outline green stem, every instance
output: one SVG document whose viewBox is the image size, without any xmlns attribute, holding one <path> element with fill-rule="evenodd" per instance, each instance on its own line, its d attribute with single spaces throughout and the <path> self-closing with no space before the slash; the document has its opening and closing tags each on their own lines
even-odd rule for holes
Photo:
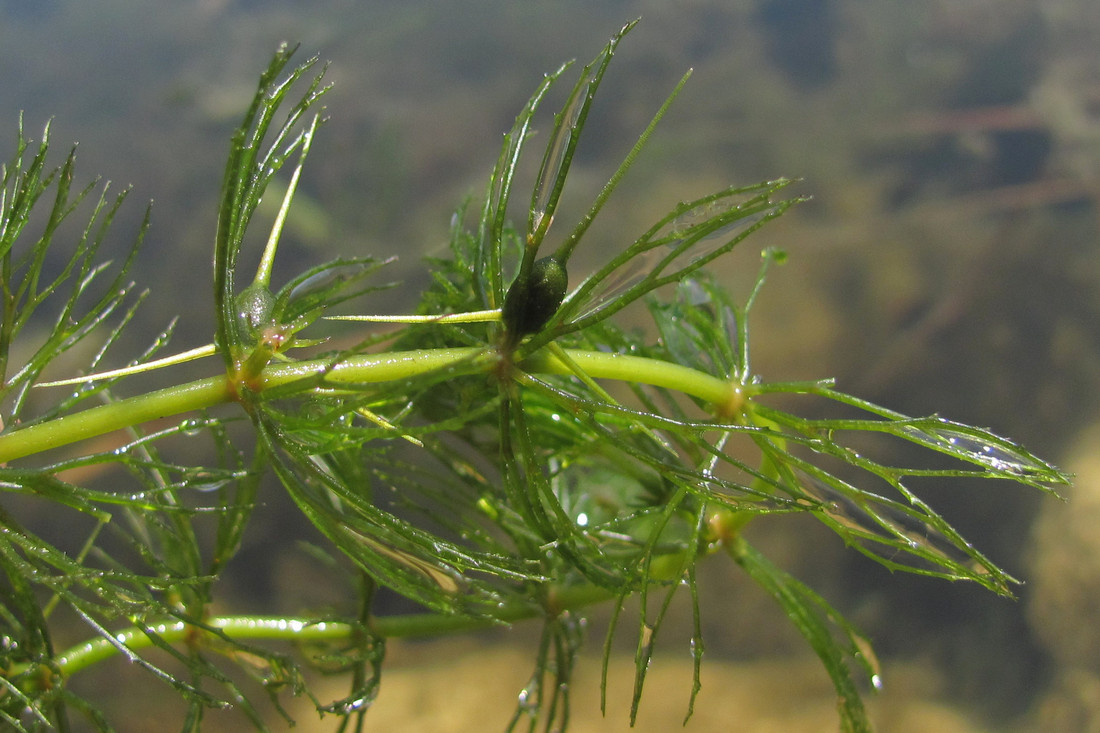
<svg viewBox="0 0 1100 733">
<path fill-rule="evenodd" d="M 219 376 L 191 382 L 92 408 L 0 434 L 0 463 L 33 454 L 160 418 L 210 407 L 230 400 L 232 395 L 227 377 Z"/>
<path fill-rule="evenodd" d="M 205 625 L 221 631 L 235 640 L 259 639 L 303 642 L 340 642 L 350 640 L 363 632 L 352 623 L 288 616 L 218 616 L 205 620 Z M 486 629 L 500 624 L 531 619 L 549 613 L 539 605 L 514 603 L 496 609 L 492 618 L 425 613 L 371 618 L 369 631 L 384 638 L 424 637 Z M 169 644 L 180 644 L 193 637 L 198 628 L 180 620 L 171 620 L 142 627 L 131 627 L 115 633 L 111 639 L 98 637 L 76 645 L 58 655 L 54 660 L 60 673 L 67 677 L 124 651 L 135 653 L 153 646 L 152 635 Z M 592 585 L 583 585 L 555 591 L 552 595 L 553 612 L 579 608 L 608 600 L 614 596 L 608 590 Z M 16 668 L 13 677 L 25 670 Z"/>
<path fill-rule="evenodd" d="M 723 407 L 735 400 L 740 393 L 740 385 L 682 365 L 651 358 L 604 352 L 563 349 L 569 359 L 578 367 L 593 378 L 618 380 L 674 389 L 701 399 L 710 404 Z M 522 368 L 532 372 L 569 375 L 573 373 L 571 366 L 551 353 L 539 351 L 522 362 Z"/>
<path fill-rule="evenodd" d="M 224 374 L 124 399 L 0 434 L 0 464 L 9 461 L 157 419 L 208 408 L 237 399 L 237 388 Z M 406 379 L 443 369 L 451 369 L 456 375 L 490 371 L 497 362 L 494 352 L 478 347 L 423 350 L 352 356 L 334 364 L 328 358 L 268 366 L 256 388 L 261 390 L 300 381 L 313 384 L 312 380 L 323 377 L 326 383 L 366 384 Z M 720 407 L 734 403 L 739 394 L 738 385 L 693 369 L 655 359 L 593 351 L 566 350 L 570 360 L 593 378 L 628 381 L 675 389 Z M 550 354 L 540 351 L 524 361 L 522 367 L 528 371 L 558 374 L 572 374 L 571 366 Z"/>
</svg>

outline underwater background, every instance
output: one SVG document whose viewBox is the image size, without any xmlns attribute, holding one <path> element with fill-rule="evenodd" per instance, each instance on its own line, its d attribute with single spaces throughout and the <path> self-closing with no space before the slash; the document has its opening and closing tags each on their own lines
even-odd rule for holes
<svg viewBox="0 0 1100 733">
<path fill-rule="evenodd" d="M 770 379 L 836 378 L 842 390 L 909 414 L 931 413 L 992 428 L 1079 475 L 1064 504 L 1019 486 L 927 482 L 917 490 L 981 550 L 1025 582 L 1014 602 L 972 586 L 886 572 L 814 524 L 761 519 L 749 534 L 774 560 L 820 592 L 869 636 L 884 665 L 884 690 L 868 699 L 882 731 L 1100 731 L 1100 239 L 1100 15 L 1093 0 L 878 0 L 507 2 L 177 0 L 173 2 L 0 0 L 0 140 L 14 144 L 19 111 L 32 138 L 50 118 L 57 157 L 69 141 L 79 141 L 77 173 L 136 187 L 115 228 L 121 244 L 140 222 L 142 201 L 156 200 L 137 280 L 153 290 L 134 331 L 152 335 L 179 313 L 178 349 L 209 342 L 213 326 L 208 272 L 227 141 L 277 43 L 286 39 L 330 62 L 328 115 L 306 168 L 281 255 L 303 267 L 342 254 L 400 255 L 390 275 L 408 283 L 387 308 L 410 309 L 428 277 L 418 257 L 443 252 L 453 210 L 468 196 L 479 197 L 510 122 L 544 74 L 570 58 L 589 59 L 624 22 L 642 16 L 612 64 L 586 129 L 559 217 L 579 216 L 687 67 L 696 72 L 578 254 L 577 273 L 632 239 L 674 203 L 724 186 L 785 176 L 802 178 L 797 191 L 813 198 L 749 239 L 721 274 L 737 293 L 752 283 L 762 247 L 781 246 L 791 258 L 770 276 L 752 324 L 755 370 Z M 780 611 L 725 562 L 704 570 L 705 685 L 688 730 L 825 731 L 838 727 L 828 678 Z M 394 644 L 374 722 L 380 730 L 501 730 L 530 668 L 531 632 L 519 629 L 484 640 Z M 274 492 L 268 517 L 253 533 L 237 564 L 256 562 L 222 590 L 234 610 L 299 609 L 318 603 L 289 541 L 307 531 L 282 525 Z M 691 681 L 687 634 L 667 637 L 642 704 L 639 730 L 667 730 L 682 719 Z M 625 729 L 631 664 L 613 665 L 608 719 L 598 717 L 599 615 L 593 621 L 590 665 L 579 677 L 575 731 Z M 168 689 L 131 675 L 117 704 L 137 731 L 182 714 Z M 303 730 L 317 720 L 307 705 L 296 713 Z"/>
</svg>

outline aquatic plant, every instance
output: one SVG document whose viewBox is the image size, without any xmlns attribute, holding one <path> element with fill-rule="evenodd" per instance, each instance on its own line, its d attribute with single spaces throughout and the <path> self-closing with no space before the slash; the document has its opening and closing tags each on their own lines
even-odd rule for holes
<svg viewBox="0 0 1100 733">
<path fill-rule="evenodd" d="M 0 570 L 0 719 L 15 730 L 70 729 L 74 715 L 107 730 L 108 716 L 69 684 L 110 656 L 123 655 L 188 701 L 185 729 L 198 729 L 206 709 L 236 706 L 260 729 L 265 723 L 245 678 L 256 678 L 280 712 L 280 693 L 303 694 L 308 665 L 347 672 L 348 695 L 316 706 L 358 729 L 377 692 L 388 638 L 459 633 L 527 620 L 542 622 L 543 634 L 509 729 L 564 729 L 569 721 L 569 679 L 583 635 L 581 617 L 594 604 L 611 609 L 604 667 L 617 626 L 630 625 L 637 636 L 632 718 L 642 696 L 647 669 L 673 597 L 686 593 L 692 606 L 693 701 L 704 647 L 696 568 L 701 558 L 723 553 L 771 595 L 820 658 L 835 687 L 843 730 L 870 729 L 860 696 L 881 674 L 868 644 L 822 597 L 768 560 L 745 539 L 742 528 L 761 515 L 809 514 L 861 552 L 889 568 L 978 584 L 1007 596 L 1014 581 L 909 489 L 913 478 L 998 478 L 1048 491 L 1067 480 L 1060 471 L 1007 439 L 937 416 L 909 417 L 841 392 L 828 380 L 769 383 L 751 369 L 749 332 L 753 303 L 781 252 L 764 250 L 754 288 L 738 301 L 704 268 L 796 203 L 786 179 L 730 188 L 679 204 L 570 289 L 569 260 L 687 79 L 681 79 L 577 224 L 552 226 L 582 130 L 605 73 L 630 23 L 583 69 L 551 126 L 523 226 L 509 224 L 518 168 L 541 104 L 569 64 L 544 77 L 508 132 L 479 209 L 465 205 L 454 218 L 449 256 L 428 259 L 432 278 L 413 316 L 340 316 L 333 310 L 383 291 L 386 261 L 356 254 L 314 266 L 277 288 L 272 282 L 274 259 L 303 165 L 322 122 L 319 104 L 327 88 L 314 59 L 292 68 L 292 49 L 279 49 L 231 142 L 223 183 L 214 256 L 215 339 L 210 346 L 160 358 L 173 329 L 167 329 L 128 367 L 104 371 L 142 299 L 126 278 L 149 221 L 147 213 L 127 260 L 102 261 L 99 250 L 126 195 L 73 187 L 74 157 L 48 168 L 49 128 L 35 149 L 21 129 L 0 190 L 0 370 L 4 431 L 0 435 Z M 305 520 L 328 540 L 309 551 L 349 582 L 344 605 L 299 615 L 236 615 L 215 611 L 218 580 L 234 561 L 272 472 Z M 261 198 L 283 169 L 293 169 L 255 275 L 243 285 L 240 269 Z M 213 355 L 222 363 L 212 376 L 122 397 L 134 375 Z M 852 446 L 864 435 L 918 445 L 942 461 L 900 466 Z M 624 330 L 612 322 L 619 310 L 643 302 L 654 327 L 647 333 Z M 66 354 L 93 351 L 84 376 L 46 382 Z M 215 448 L 211 461 L 197 464 L 171 456 L 201 435 Z M 419 604 L 419 612 L 386 615 L 375 606 L 383 589 Z M 82 628 L 89 640 L 64 649 L 54 641 L 60 624 Z M 90 204 L 91 213 L 71 248 L 55 240 Z M 328 342 L 314 333 L 341 325 L 328 318 L 343 318 L 352 335 Z M 300 647 L 290 656 L 271 645 L 288 639 Z M 801 399 L 812 406 L 812 417 L 790 411 Z M 107 448 L 90 437 L 124 435 Z M 375 331 L 362 322 L 401 323 Z"/>
</svg>

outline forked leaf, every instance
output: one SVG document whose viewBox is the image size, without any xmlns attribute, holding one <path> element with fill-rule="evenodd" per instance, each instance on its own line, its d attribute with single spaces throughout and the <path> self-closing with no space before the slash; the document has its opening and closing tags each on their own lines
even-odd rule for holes
<svg viewBox="0 0 1100 733">
<path fill-rule="evenodd" d="M 290 156 L 308 145 L 317 121 L 303 130 L 300 124 L 305 114 L 315 106 L 329 87 L 321 87 L 324 70 L 314 78 L 299 101 L 290 106 L 284 121 L 269 138 L 275 114 L 282 106 L 291 89 L 316 63 L 316 57 L 302 63 L 283 78 L 279 78 L 296 49 L 283 45 L 261 77 L 258 89 L 245 116 L 233 136 L 223 181 L 214 258 L 215 302 L 217 317 L 216 344 L 231 369 L 238 354 L 242 336 L 238 330 L 236 274 L 238 260 L 245 234 L 268 183 L 281 169 Z"/>
<path fill-rule="evenodd" d="M 505 290 L 504 263 L 507 224 L 507 211 L 513 184 L 523 147 L 527 141 L 531 122 L 549 89 L 568 67 L 567 63 L 545 77 L 516 118 L 512 127 L 505 135 L 502 149 L 490 178 L 480 219 L 476 241 L 477 247 L 470 271 L 475 283 L 488 285 L 487 292 L 482 293 L 488 309 L 500 308 L 503 303 Z"/>
<path fill-rule="evenodd" d="M 875 689 L 880 685 L 877 661 L 869 653 L 869 644 L 845 619 L 817 594 L 785 572 L 776 567 L 743 539 L 739 539 L 727 548 L 733 558 L 782 608 L 785 614 L 811 646 L 823 664 L 837 692 L 837 704 L 843 732 L 848 733 L 871 733 L 871 727 L 862 703 L 861 690 L 852 676 L 851 667 L 854 663 L 866 677 L 866 683 Z"/>
<path fill-rule="evenodd" d="M 587 278 L 569 294 L 543 334 L 532 339 L 533 348 L 553 338 L 584 329 L 601 321 L 662 286 L 682 281 L 715 259 L 727 253 L 763 224 L 783 214 L 797 199 L 773 200 L 774 196 L 792 182 L 783 179 L 747 187 L 731 187 L 710 195 L 678 205 L 623 251 Z"/>
<path fill-rule="evenodd" d="M 562 109 L 555 117 L 555 125 L 543 157 L 538 178 L 533 190 L 528 224 L 527 247 L 533 252 L 529 255 L 532 260 L 552 222 L 589 110 L 608 66 L 621 40 L 637 24 L 636 20 L 627 24 L 614 35 L 596 58 L 582 70 L 581 74 Z M 519 274 L 525 274 L 522 266 Z"/>
</svg>

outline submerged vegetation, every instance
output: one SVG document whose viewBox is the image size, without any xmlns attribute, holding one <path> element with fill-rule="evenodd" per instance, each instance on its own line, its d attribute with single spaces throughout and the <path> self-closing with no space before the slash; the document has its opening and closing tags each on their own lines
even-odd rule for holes
<svg viewBox="0 0 1100 733">
<path fill-rule="evenodd" d="M 584 279 L 569 271 L 570 258 L 688 78 L 682 79 L 576 224 L 554 220 L 587 115 L 610 62 L 631 23 L 584 67 L 545 136 L 531 136 L 541 103 L 570 65 L 546 76 L 508 131 L 480 207 L 461 208 L 451 232 L 450 256 L 430 259 L 431 279 L 414 316 L 339 315 L 350 303 L 377 311 L 387 262 L 366 256 L 343 257 L 312 267 L 278 288 L 272 281 L 277 249 L 303 164 L 322 123 L 323 74 L 313 60 L 291 67 L 292 49 L 278 51 L 230 145 L 214 253 L 215 339 L 210 346 L 163 358 L 170 327 L 126 368 L 105 371 L 139 302 L 126 277 L 149 216 L 127 260 L 111 263 L 98 255 L 124 195 L 73 189 L 74 158 L 48 168 L 48 130 L 35 150 L 20 128 L 16 153 L 4 166 L 0 206 L 0 261 L 4 306 L 0 345 L 4 431 L 0 436 L 0 584 L 0 718 L 15 730 L 68 729 L 78 716 L 105 730 L 111 724 L 94 700 L 79 697 L 67 682 L 121 653 L 188 700 L 187 730 L 199 727 L 206 709 L 236 706 L 259 728 L 265 726 L 248 676 L 257 678 L 279 711 L 280 693 L 303 694 L 308 666 L 347 672 L 348 695 L 316 706 L 358 729 L 378 691 L 388 637 L 459 633 L 528 619 L 541 621 L 544 631 L 510 728 L 556 730 L 569 722 L 568 680 L 583 636 L 581 616 L 594 603 L 611 608 L 611 635 L 626 625 L 636 637 L 633 716 L 672 598 L 686 593 L 692 609 L 693 699 L 704 648 L 696 566 L 703 557 L 723 553 L 767 592 L 819 656 L 836 689 L 843 730 L 869 730 L 860 692 L 878 685 L 880 671 L 867 641 L 814 591 L 766 559 L 741 531 L 761 514 L 810 514 L 859 551 L 888 568 L 976 583 L 1005 596 L 1015 581 L 910 489 L 914 479 L 998 478 L 1048 491 L 1067 481 L 1056 468 L 1003 437 L 937 416 L 909 417 L 839 391 L 829 380 L 769 383 L 751 370 L 749 333 L 753 302 L 782 252 L 765 250 L 752 291 L 735 299 L 705 269 L 796 203 L 786 179 L 730 188 L 678 204 Z M 234 561 L 272 471 L 301 514 L 328 542 L 309 551 L 345 575 L 355 590 L 339 608 L 299 616 L 215 614 L 216 581 Z M 129 379 L 163 366 L 216 355 L 225 367 L 209 377 L 123 397 Z M 243 277 L 260 198 L 287 169 L 286 192 L 253 276 Z M 547 140 L 522 227 L 510 223 L 520 157 L 538 139 Z M 172 458 L 174 439 L 197 434 L 213 442 L 215 459 L 203 466 Z M 927 449 L 929 461 L 901 466 L 866 449 L 893 440 Z M 86 376 L 55 381 L 64 355 L 92 343 Z M 647 308 L 653 329 L 636 332 L 614 325 L 617 312 L 639 301 Z M 382 588 L 422 607 L 409 615 L 376 612 Z M 90 202 L 92 212 L 72 248 L 54 239 Z M 54 640 L 58 623 L 81 625 L 89 640 L 63 649 Z M 127 437 L 105 449 L 87 439 L 118 431 Z M 81 477 L 111 469 L 109 489 Z M 269 645 L 286 639 L 301 645 L 293 656 Z M 371 331 L 364 321 L 402 324 Z M 336 325 L 351 334 L 324 340 Z"/>
</svg>

